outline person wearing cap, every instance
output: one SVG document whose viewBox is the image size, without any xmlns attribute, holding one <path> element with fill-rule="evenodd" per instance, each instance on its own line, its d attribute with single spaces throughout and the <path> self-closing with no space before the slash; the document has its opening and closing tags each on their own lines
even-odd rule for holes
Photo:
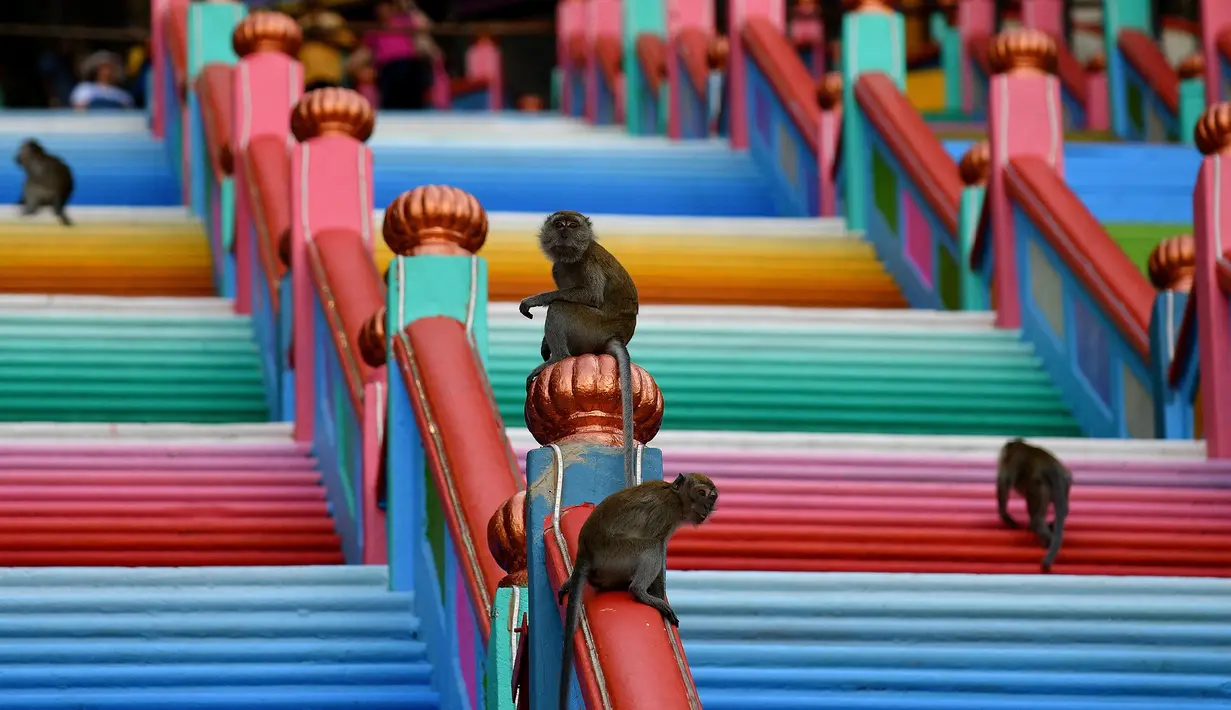
<svg viewBox="0 0 1231 710">
<path fill-rule="evenodd" d="M 76 110 L 99 109 L 126 109 L 135 107 L 133 97 L 119 85 L 123 80 L 122 63 L 119 56 L 112 52 L 103 50 L 90 55 L 83 63 L 81 74 L 86 78 L 75 87 L 70 95 L 70 104 Z"/>
</svg>

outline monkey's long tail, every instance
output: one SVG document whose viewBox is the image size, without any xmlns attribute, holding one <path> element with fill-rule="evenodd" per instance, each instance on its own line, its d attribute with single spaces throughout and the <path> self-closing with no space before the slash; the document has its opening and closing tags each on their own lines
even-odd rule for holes
<svg viewBox="0 0 1231 710">
<path fill-rule="evenodd" d="M 1060 471 L 1053 466 L 1048 473 L 1049 480 L 1053 493 L 1053 504 L 1055 512 L 1054 524 L 1049 547 L 1042 561 L 1041 566 L 1044 571 L 1049 571 L 1062 546 L 1064 530 L 1069 507 L 1069 489 L 1067 481 Z"/>
<path fill-rule="evenodd" d="M 559 699 L 558 710 L 569 710 L 569 694 L 571 686 L 571 675 L 574 650 L 574 638 L 579 625 L 584 587 L 587 573 L 582 564 L 577 564 L 568 582 L 568 599 L 563 634 L 562 655 L 559 685 Z"/>
<path fill-rule="evenodd" d="M 619 372 L 622 407 L 624 454 L 624 460 L 626 487 L 631 487 L 635 484 L 634 465 L 635 442 L 634 437 L 631 362 L 626 346 L 621 340 L 613 338 L 607 342 L 606 347 L 607 353 L 613 356 L 617 361 Z"/>
</svg>

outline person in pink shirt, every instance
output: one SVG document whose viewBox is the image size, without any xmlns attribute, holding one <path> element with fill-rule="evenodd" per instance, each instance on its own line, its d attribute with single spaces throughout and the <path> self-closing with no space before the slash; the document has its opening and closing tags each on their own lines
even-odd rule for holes
<svg viewBox="0 0 1231 710">
<path fill-rule="evenodd" d="M 404 2 L 405 10 L 401 10 L 392 2 L 385 1 L 376 4 L 376 18 L 382 28 L 364 34 L 363 43 L 371 52 L 372 64 L 377 74 L 377 85 L 383 109 L 423 109 L 428 107 L 428 95 L 433 79 L 433 55 L 437 50 L 430 36 L 430 19 L 412 2 Z"/>
</svg>

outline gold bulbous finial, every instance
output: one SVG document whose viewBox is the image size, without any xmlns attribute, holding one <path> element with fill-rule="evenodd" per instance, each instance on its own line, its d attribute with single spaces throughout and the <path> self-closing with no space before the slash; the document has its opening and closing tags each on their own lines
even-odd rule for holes
<svg viewBox="0 0 1231 710">
<path fill-rule="evenodd" d="M 590 442 L 616 446 L 623 444 L 621 399 L 617 364 L 614 357 L 607 355 L 583 355 L 566 358 L 547 367 L 529 386 L 525 408 L 527 426 L 538 443 L 545 445 L 575 438 Z M 664 408 L 663 395 L 651 375 L 638 365 L 632 364 L 634 438 L 644 444 L 651 440 L 660 429 Z"/>
<path fill-rule="evenodd" d="M 382 231 L 386 243 L 394 253 L 402 256 L 431 254 L 440 255 L 466 255 L 476 253 L 484 244 L 488 230 L 488 220 L 484 208 L 473 195 L 459 188 L 443 185 L 426 185 L 403 193 L 390 204 L 385 213 Z"/>
<path fill-rule="evenodd" d="M 886 13 L 893 12 L 896 8 L 898 4 L 898 0 L 844 0 L 844 6 L 848 12 L 877 12 Z"/>
<path fill-rule="evenodd" d="M 1213 155 L 1221 153 L 1231 146 L 1231 103 L 1225 102 L 1209 106 L 1199 119 L 1194 131 L 1195 142 L 1198 149 L 1205 155 Z"/>
<path fill-rule="evenodd" d="M 710 69 L 722 71 L 726 69 L 729 58 L 729 42 L 726 36 L 722 35 L 717 35 L 710 38 L 707 48 L 707 62 Z"/>
<path fill-rule="evenodd" d="M 1054 39 L 1042 31 L 1028 28 L 1019 28 L 999 33 L 990 43 L 988 49 L 988 58 L 993 74 L 1021 72 L 1055 73 L 1057 48 Z"/>
<path fill-rule="evenodd" d="M 232 34 L 232 46 L 238 56 L 245 57 L 258 52 L 277 52 L 293 57 L 297 56 L 302 44 L 302 31 L 298 23 L 291 17 L 283 13 L 264 10 L 254 10 L 238 24 Z"/>
<path fill-rule="evenodd" d="M 495 560 L 508 575 L 498 584 L 502 587 L 527 585 L 528 552 L 525 519 L 526 491 L 520 491 L 509 498 L 495 511 L 489 520 L 487 531 L 487 538 L 489 550 Z"/>
<path fill-rule="evenodd" d="M 842 72 L 838 71 L 832 71 L 825 74 L 817 83 L 816 91 L 818 103 L 821 109 L 830 112 L 841 105 L 844 85 Z"/>
<path fill-rule="evenodd" d="M 1107 68 L 1107 62 L 1104 54 L 1097 52 L 1089 57 L 1086 62 L 1085 68 L 1088 73 L 1104 73 Z"/>
<path fill-rule="evenodd" d="M 1151 283 L 1159 290 L 1169 290 L 1188 293 L 1191 289 L 1196 269 L 1195 241 L 1191 234 L 1183 234 L 1164 239 L 1150 253 L 1147 265 Z"/>
<path fill-rule="evenodd" d="M 386 309 L 383 305 L 371 316 L 365 321 L 358 334 L 358 347 L 363 361 L 371 367 L 377 368 L 385 365 L 387 361 L 385 324 L 386 318 Z"/>
<path fill-rule="evenodd" d="M 978 186 L 985 185 L 987 181 L 990 167 L 990 148 L 988 142 L 984 140 L 973 144 L 960 159 L 958 167 L 960 176 L 964 184 L 968 186 Z"/>
<path fill-rule="evenodd" d="M 1202 77 L 1205 73 L 1206 65 L 1204 56 L 1200 53 L 1194 53 L 1185 58 L 1175 69 L 1180 80 L 1188 80 Z"/>
<path fill-rule="evenodd" d="M 293 109 L 291 117 L 291 131 L 300 142 L 327 135 L 345 135 L 362 142 L 370 138 L 374 130 L 375 113 L 369 102 L 360 94 L 353 90 L 335 87 L 327 87 L 310 91 L 303 96 Z"/>
</svg>

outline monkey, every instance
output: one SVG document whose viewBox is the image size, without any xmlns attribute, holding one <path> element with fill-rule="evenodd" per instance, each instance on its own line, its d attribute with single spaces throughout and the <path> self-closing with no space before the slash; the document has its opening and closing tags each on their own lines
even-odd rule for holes
<svg viewBox="0 0 1231 710">
<path fill-rule="evenodd" d="M 558 591 L 558 604 L 568 597 L 564 628 L 562 665 L 559 688 L 559 710 L 567 710 L 574 639 L 578 626 L 585 583 L 599 591 L 628 590 L 637 602 L 654 607 L 671 626 L 679 627 L 679 620 L 665 597 L 665 565 L 668 540 L 678 528 L 687 523 L 699 525 L 709 518 L 718 502 L 718 490 L 711 479 L 699 473 L 678 474 L 674 482 L 650 481 L 614 492 L 596 505 L 579 532 L 577 555 L 571 575 Z"/>
<path fill-rule="evenodd" d="M 1007 507 L 1010 491 L 1015 490 L 1026 499 L 1030 519 L 1029 526 L 1047 551 L 1041 562 L 1042 571 L 1049 572 L 1062 544 L 1064 530 L 1069 508 L 1069 498 L 1072 482 L 1072 473 L 1052 453 L 1029 444 L 1019 437 L 1005 443 L 1000 453 L 997 477 L 997 500 L 999 516 L 1006 526 L 1017 529 L 1021 526 L 1008 514 Z M 1047 524 L 1048 507 L 1055 507 L 1054 524 Z"/>
<path fill-rule="evenodd" d="M 596 241 L 589 218 L 575 211 L 557 211 L 545 220 L 539 232 L 540 248 L 552 263 L 552 276 L 557 289 L 532 296 L 520 301 L 519 312 L 527 318 L 533 318 L 530 308 L 548 306 L 541 350 L 543 362 L 527 376 L 527 389 L 546 367 L 567 357 L 588 354 L 610 354 L 617 360 L 622 407 L 625 471 L 625 486 L 634 484 L 634 445 L 631 361 L 626 347 L 634 335 L 639 307 L 638 293 L 632 278 L 616 258 Z"/>
<path fill-rule="evenodd" d="M 72 222 L 65 212 L 65 207 L 74 189 L 74 180 L 69 166 L 59 157 L 47 152 L 36 139 L 30 138 L 23 143 L 16 154 L 15 161 L 25 172 L 26 178 L 19 203 L 22 207 L 21 214 L 26 217 L 33 214 L 43 207 L 50 207 L 63 225 L 72 226 Z"/>
</svg>

